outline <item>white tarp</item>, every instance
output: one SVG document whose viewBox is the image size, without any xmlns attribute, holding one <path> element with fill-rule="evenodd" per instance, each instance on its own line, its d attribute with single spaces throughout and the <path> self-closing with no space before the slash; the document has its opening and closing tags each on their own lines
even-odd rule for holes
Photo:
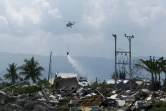
<svg viewBox="0 0 166 111">
<path fill-rule="evenodd" d="M 76 77 L 77 79 L 77 74 L 73 73 L 57 73 L 57 77 L 66 78 L 71 78 Z"/>
</svg>

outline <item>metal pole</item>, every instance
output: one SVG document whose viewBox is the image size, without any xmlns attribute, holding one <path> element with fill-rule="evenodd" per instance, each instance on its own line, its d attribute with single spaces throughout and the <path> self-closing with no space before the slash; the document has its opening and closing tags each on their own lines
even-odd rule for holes
<svg viewBox="0 0 166 111">
<path fill-rule="evenodd" d="M 117 91 L 117 64 L 116 66 L 117 60 L 117 52 L 116 54 L 117 50 L 116 52 L 117 48 L 117 44 L 116 41 L 117 43 L 116 38 L 117 38 L 116 34 L 111 34 L 114 36 L 115 40 L 115 88 Z"/>
<path fill-rule="evenodd" d="M 131 64 L 131 39 L 129 39 L 129 53 L 130 51 L 129 56 L 130 56 L 129 59 L 130 57 L 129 61 L 130 73 L 130 89 L 132 92 L 132 84 L 131 86 L 132 82 L 131 84 L 132 75 Z"/>
<path fill-rule="evenodd" d="M 52 52 L 51 50 L 50 54 L 50 58 L 49 65 L 48 78 L 48 83 L 50 79 L 50 75 L 52 77 L 51 72 L 51 65 L 52 59 L 51 61 Z M 52 78 L 51 78 L 51 79 L 52 79 Z"/>
<path fill-rule="evenodd" d="M 125 33 L 125 37 L 127 37 L 129 41 L 129 63 L 130 77 L 130 89 L 132 92 L 132 84 L 131 79 L 132 81 L 132 75 L 131 62 L 131 39 L 135 37 L 133 35 L 131 36 L 126 36 L 126 35 Z"/>
</svg>

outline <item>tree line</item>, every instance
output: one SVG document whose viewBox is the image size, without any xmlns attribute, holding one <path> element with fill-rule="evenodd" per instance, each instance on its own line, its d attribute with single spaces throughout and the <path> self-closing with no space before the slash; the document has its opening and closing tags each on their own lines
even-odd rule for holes
<svg viewBox="0 0 166 111">
<path fill-rule="evenodd" d="M 41 72 L 45 70 L 42 66 L 40 66 L 39 62 L 34 59 L 34 57 L 30 58 L 32 59 L 24 59 L 24 64 L 21 66 L 17 66 L 17 64 L 13 63 L 8 65 L 8 68 L 6 68 L 7 74 L 6 74 L 3 76 L 5 80 L 9 80 L 12 84 L 14 84 L 19 81 L 28 80 L 32 80 L 33 83 L 35 83 L 39 81 L 41 76 L 42 76 L 42 73 Z"/>
<path fill-rule="evenodd" d="M 17 66 L 17 64 L 13 63 L 8 65 L 8 68 L 6 68 L 7 74 L 4 75 L 4 79 L 7 80 L 8 80 L 13 84 L 14 84 L 19 81 L 28 80 L 32 80 L 33 83 L 35 83 L 41 80 L 40 78 L 42 75 L 42 73 L 40 72 L 44 71 L 44 68 L 41 66 L 40 66 L 39 62 L 34 59 L 34 57 L 30 58 L 32 59 L 24 59 L 24 64 L 21 66 Z M 134 66 L 145 70 L 151 74 L 151 82 L 152 90 L 157 90 L 161 89 L 161 73 L 165 73 L 165 77 L 166 75 L 166 59 L 163 58 L 165 57 L 161 57 L 157 59 L 154 57 L 150 56 L 148 60 L 139 59 L 139 63 L 134 64 Z M 166 77 L 164 80 L 164 87 L 166 84 Z"/>
<path fill-rule="evenodd" d="M 152 87 L 150 88 L 154 91 L 155 90 L 160 90 L 161 88 L 161 73 L 165 73 L 166 76 L 166 59 L 165 61 L 164 57 L 161 57 L 157 59 L 154 57 L 150 56 L 149 59 L 146 60 L 140 59 L 141 64 L 140 62 L 140 64 L 136 64 L 136 66 L 141 68 L 145 70 L 151 74 L 151 81 L 152 85 L 151 85 Z M 166 80 L 166 79 L 164 79 L 164 84 Z M 166 85 L 165 83 L 164 86 Z"/>
</svg>

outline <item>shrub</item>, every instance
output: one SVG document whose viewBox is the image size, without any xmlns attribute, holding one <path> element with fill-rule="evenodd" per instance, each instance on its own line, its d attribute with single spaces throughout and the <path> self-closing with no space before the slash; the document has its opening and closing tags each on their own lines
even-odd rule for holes
<svg viewBox="0 0 166 111">
<path fill-rule="evenodd" d="M 166 111 L 166 102 L 160 101 L 161 102 L 156 102 L 154 103 L 152 111 Z"/>
</svg>

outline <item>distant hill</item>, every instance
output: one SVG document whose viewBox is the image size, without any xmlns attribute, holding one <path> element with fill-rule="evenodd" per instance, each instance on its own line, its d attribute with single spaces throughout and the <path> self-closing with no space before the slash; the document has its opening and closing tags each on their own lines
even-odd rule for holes
<svg viewBox="0 0 166 111">
<path fill-rule="evenodd" d="M 75 69 L 70 63 L 67 58 L 67 56 L 52 56 L 52 71 L 53 77 L 55 77 L 55 73 L 59 71 L 60 72 L 69 72 L 76 73 L 80 75 L 85 76 L 91 79 L 91 80 L 95 80 L 96 76 L 97 77 L 101 80 L 107 79 L 111 78 L 111 75 L 114 71 L 114 59 L 110 59 L 102 57 L 79 57 L 77 56 L 71 57 L 76 63 L 78 66 L 77 70 L 78 69 L 82 70 L 81 71 L 75 70 Z M 40 64 L 40 65 L 45 68 L 45 72 L 44 70 L 43 75 L 45 77 L 47 77 L 49 66 L 49 56 L 44 56 L 29 54 L 14 53 L 10 53 L 0 52 L 0 76 L 2 76 L 6 73 L 6 69 L 8 66 L 8 64 L 15 63 L 18 65 L 18 66 L 23 64 L 24 59 L 30 59 L 33 55 L 36 61 L 37 59 Z M 132 59 L 138 59 L 139 57 L 136 57 Z M 140 57 L 142 58 L 148 58 L 146 57 Z"/>
</svg>

